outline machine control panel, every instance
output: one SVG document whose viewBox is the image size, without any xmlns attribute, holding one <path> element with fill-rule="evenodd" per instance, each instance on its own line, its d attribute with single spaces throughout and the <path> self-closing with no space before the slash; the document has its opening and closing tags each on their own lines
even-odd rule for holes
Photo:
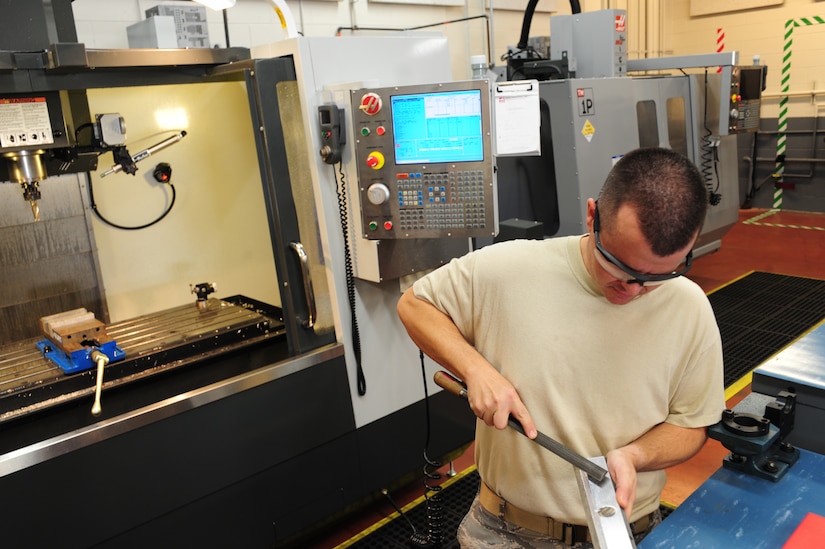
<svg viewBox="0 0 825 549">
<path fill-rule="evenodd" d="M 368 239 L 390 239 L 494 236 L 496 231 L 495 191 L 491 142 L 489 83 L 485 79 L 460 82 L 351 90 L 352 118 L 364 235 Z"/>
<path fill-rule="evenodd" d="M 731 85 L 729 105 L 728 134 L 756 132 L 759 128 L 761 105 L 761 94 L 764 84 L 764 66 L 751 66 L 741 67 L 737 66 L 733 68 L 731 76 Z"/>
</svg>

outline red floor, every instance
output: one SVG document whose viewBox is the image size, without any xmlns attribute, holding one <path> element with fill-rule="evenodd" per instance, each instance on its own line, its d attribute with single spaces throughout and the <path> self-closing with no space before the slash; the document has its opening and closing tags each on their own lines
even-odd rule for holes
<svg viewBox="0 0 825 549">
<path fill-rule="evenodd" d="M 723 238 L 721 251 L 697 260 L 688 276 L 702 287 L 706 292 L 710 292 L 731 281 L 753 271 L 760 271 L 821 279 L 825 279 L 825 214 L 751 209 L 740 211 L 739 220 Z M 668 480 L 662 495 L 662 501 L 672 506 L 678 506 L 703 482 L 717 469 L 728 452 L 718 441 L 709 440 L 701 452 L 689 461 L 668 470 Z M 729 396 L 728 407 L 732 407 L 749 393 L 751 385 L 747 384 L 736 393 Z"/>
<path fill-rule="evenodd" d="M 754 270 L 797 276 L 825 279 L 825 214 L 750 209 L 740 211 L 739 220 L 723 238 L 721 250 L 697 260 L 688 276 L 708 293 Z M 718 468 L 727 452 L 717 441 L 709 440 L 701 452 L 684 464 L 668 469 L 668 481 L 662 496 L 663 502 L 676 507 Z M 311 549 L 329 549 L 350 544 L 349 540 L 371 526 L 395 512 L 389 501 L 378 501 L 346 520 L 343 525 L 331 528 L 314 541 L 303 546 Z M 403 506 L 422 496 L 422 488 L 417 485 L 391 494 L 397 505 Z M 462 471 L 473 464 L 472 446 L 452 465 L 456 471 Z M 751 386 L 747 385 L 736 394 L 730 395 L 727 406 L 731 407 L 749 393 Z M 440 471 L 447 473 L 448 465 Z"/>
</svg>

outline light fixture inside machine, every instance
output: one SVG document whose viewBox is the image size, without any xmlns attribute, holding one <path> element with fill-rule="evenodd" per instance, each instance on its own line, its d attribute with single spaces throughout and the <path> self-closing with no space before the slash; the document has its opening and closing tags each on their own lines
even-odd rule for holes
<svg viewBox="0 0 825 549">
<path fill-rule="evenodd" d="M 277 15 L 281 25 L 285 32 L 287 38 L 291 38 L 299 36 L 295 22 L 292 13 L 285 0 L 266 0 L 271 4 Z M 195 2 L 203 5 L 215 10 L 223 10 L 234 6 L 237 0 L 192 0 Z"/>
<path fill-rule="evenodd" d="M 214 10 L 221 10 L 233 7 L 237 0 L 193 0 L 197 3 L 201 4 Z"/>
</svg>

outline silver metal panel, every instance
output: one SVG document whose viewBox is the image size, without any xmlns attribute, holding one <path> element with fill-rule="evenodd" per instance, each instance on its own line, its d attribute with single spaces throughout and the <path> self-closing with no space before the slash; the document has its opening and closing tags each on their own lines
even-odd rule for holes
<svg viewBox="0 0 825 549">
<path fill-rule="evenodd" d="M 496 193 L 493 165 L 489 83 L 484 79 L 462 82 L 357 89 L 351 91 L 355 155 L 359 178 L 363 237 L 369 239 L 493 237 L 497 233 L 494 201 Z M 458 135 L 464 134 L 467 123 L 457 122 L 459 116 L 466 114 L 472 119 L 479 118 L 479 125 L 472 128 L 481 132 L 470 141 L 479 145 L 480 159 L 466 162 L 441 160 L 437 152 L 432 160 L 397 164 L 399 138 L 408 143 L 414 140 L 397 136 L 405 130 L 404 124 L 425 124 L 431 131 L 424 140 L 428 146 L 450 148 Z M 427 120 L 414 120 L 410 112 L 398 112 L 401 107 L 393 106 L 393 97 L 419 95 L 414 104 L 422 105 L 430 101 L 436 114 L 427 115 Z M 365 100 L 379 100 L 381 107 L 376 113 L 368 113 L 358 107 Z M 371 155 L 380 155 L 384 162 L 372 168 L 366 164 Z M 462 98 L 458 100 L 442 99 L 450 92 L 460 92 Z M 376 200 L 371 193 L 376 188 L 386 192 Z M 443 118 L 447 108 L 451 109 L 449 118 Z M 402 106 L 410 103 L 402 101 Z"/>
<path fill-rule="evenodd" d="M 802 448 L 821 454 L 825 452 L 825 438 L 821 427 L 825 421 L 825 320 L 815 328 L 758 367 L 753 374 L 753 391 L 770 395 L 774 395 L 783 390 L 793 390 L 797 396 L 796 416 L 794 428 L 786 440 Z"/>
<path fill-rule="evenodd" d="M 636 105 L 639 100 L 658 99 L 659 91 L 649 86 L 640 86 L 636 80 L 627 78 L 599 78 L 541 82 L 540 93 L 550 106 L 552 135 L 556 160 L 556 179 L 559 204 L 559 236 L 585 233 L 585 208 L 587 198 L 598 197 L 602 185 L 616 158 L 640 146 L 636 116 Z M 579 97 L 580 93 L 592 97 L 592 106 L 582 110 Z M 660 135 L 666 135 L 665 130 L 659 129 Z"/>
<path fill-rule="evenodd" d="M 704 126 L 702 103 L 697 102 L 697 81 L 687 76 L 673 77 L 578 79 L 544 82 L 540 86 L 540 96 L 550 104 L 552 133 L 556 158 L 556 178 L 560 224 L 558 235 L 582 234 L 585 230 L 585 207 L 587 198 L 598 196 L 602 185 L 615 160 L 627 152 L 643 144 L 640 132 L 654 124 L 649 120 L 640 125 L 637 115 L 637 104 L 655 104 L 655 123 L 659 139 L 657 145 L 682 152 L 702 170 L 701 130 Z M 735 137 L 724 136 L 719 141 L 719 161 L 712 175 L 719 174 L 721 203 L 711 207 L 696 246 L 695 256 L 720 248 L 718 241 L 738 219 L 738 174 Z M 579 95 L 591 97 L 593 102 L 587 109 L 583 109 Z M 646 109 L 646 118 L 652 117 L 652 110 Z M 652 142 L 645 140 L 644 145 L 653 146 Z"/>
<path fill-rule="evenodd" d="M 392 280 L 444 265 L 454 258 L 466 254 L 470 249 L 468 240 L 463 238 L 446 238 L 440 239 L 384 240 L 378 242 L 377 246 L 380 274 L 386 280 Z"/>
<path fill-rule="evenodd" d="M 621 77 L 627 74 L 626 15 L 625 10 L 601 10 L 570 15 L 556 15 L 550 19 L 551 31 L 551 59 L 562 59 L 562 51 L 566 50 L 578 78 L 607 77 Z M 564 38 L 558 46 L 556 40 L 557 34 Z"/>
<path fill-rule="evenodd" d="M 737 141 L 735 136 L 725 136 L 720 139 L 717 153 L 719 159 L 714 174 L 718 171 L 719 187 L 715 190 L 722 196 L 718 204 L 709 206 L 707 217 L 694 252 L 694 258 L 703 255 L 700 248 L 720 240 L 738 220 L 740 201 L 739 195 Z M 707 252 L 714 251 L 720 247 L 721 243 L 711 245 Z M 700 157 L 696 162 L 700 169 L 702 161 Z"/>
<path fill-rule="evenodd" d="M 736 135 L 727 135 L 727 120 L 727 111 L 720 127 L 719 105 L 727 102 L 727 98 L 721 96 L 728 89 L 727 80 L 722 76 L 715 74 L 689 74 L 691 122 L 690 126 L 696 129 L 691 144 L 693 151 L 691 158 L 708 181 L 708 186 L 721 197 L 719 203 L 709 207 L 705 223 L 695 248 L 694 256 L 697 257 L 720 248 L 722 244 L 717 242 L 738 220 L 740 202 L 739 193 L 738 152 Z"/>
<path fill-rule="evenodd" d="M 160 67 L 180 65 L 218 65 L 240 61 L 251 58 L 248 48 L 187 48 L 185 49 L 94 49 L 86 50 L 86 55 L 88 66 L 93 68 L 116 67 L 145 67 L 156 66 Z"/>
</svg>

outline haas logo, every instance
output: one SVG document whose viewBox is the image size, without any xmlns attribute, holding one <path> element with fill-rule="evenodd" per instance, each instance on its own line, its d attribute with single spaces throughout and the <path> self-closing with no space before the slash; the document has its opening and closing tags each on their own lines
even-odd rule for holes
<svg viewBox="0 0 825 549">
<path fill-rule="evenodd" d="M 622 15 L 615 15 L 615 31 L 620 33 L 625 32 L 626 28 L 626 17 L 623 13 Z"/>
</svg>

